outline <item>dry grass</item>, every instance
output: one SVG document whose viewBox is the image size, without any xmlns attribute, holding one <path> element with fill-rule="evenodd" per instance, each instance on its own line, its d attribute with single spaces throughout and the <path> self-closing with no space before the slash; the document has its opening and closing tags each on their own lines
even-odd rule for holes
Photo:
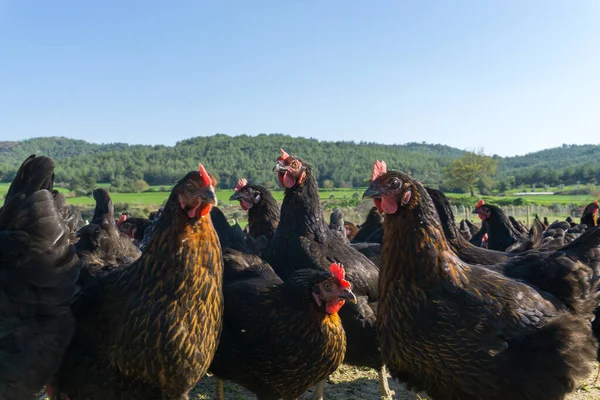
<svg viewBox="0 0 600 400">
<path fill-rule="evenodd" d="M 326 386 L 325 395 L 325 400 L 346 400 L 351 399 L 374 400 L 380 400 L 378 380 L 376 371 L 366 368 L 357 368 L 344 365 L 335 372 Z M 567 396 L 567 400 L 600 400 L 600 378 L 597 384 L 593 383 L 596 373 L 595 369 L 588 379 L 581 383 L 573 393 Z M 214 377 L 207 376 L 192 393 L 190 400 L 203 400 L 214 399 L 216 386 Z M 246 400 L 255 399 L 255 396 L 236 385 L 228 382 L 225 386 L 225 400 Z M 399 400 L 408 400 L 429 399 L 425 394 L 421 393 L 419 398 L 415 393 L 406 390 L 399 384 L 390 380 L 390 388 L 394 393 L 393 398 Z M 312 399 L 312 390 L 304 395 L 303 399 Z"/>
</svg>

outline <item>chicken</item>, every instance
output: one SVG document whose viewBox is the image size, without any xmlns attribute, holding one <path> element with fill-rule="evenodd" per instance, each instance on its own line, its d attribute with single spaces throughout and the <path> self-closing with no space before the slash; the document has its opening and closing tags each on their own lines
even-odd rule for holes
<svg viewBox="0 0 600 400">
<path fill-rule="evenodd" d="M 71 239 L 74 235 L 64 219 L 64 215 L 73 215 L 73 209 L 68 209 L 62 195 L 53 191 L 55 164 L 50 158 L 32 155 L 25 160 L 19 169 L 8 191 L 4 205 L 0 211 L 0 398 L 4 400 L 18 400 L 37 399 L 44 385 L 51 380 L 75 331 L 75 322 L 69 309 L 79 290 L 77 282 L 81 266 Z M 71 228 L 76 229 L 77 219 Z"/>
<path fill-rule="evenodd" d="M 240 253 L 234 250 L 224 250 L 225 277 L 224 284 L 225 311 L 221 341 L 210 369 L 216 377 L 233 381 L 255 393 L 259 400 L 295 399 L 316 383 L 333 373 L 342 362 L 346 347 L 344 330 L 337 312 L 343 306 L 345 301 L 356 302 L 356 298 L 350 289 L 350 284 L 344 277 L 344 268 L 336 264 L 332 264 L 329 272 L 311 269 L 298 270 L 284 283 L 267 264 L 257 257 Z"/>
<path fill-rule="evenodd" d="M 581 220 L 581 224 L 585 224 L 588 229 L 594 227 L 598 226 L 598 220 L 599 204 L 597 200 L 587 205 L 582 214 Z"/>
<path fill-rule="evenodd" d="M 214 188 L 216 183 L 200 163 L 199 170 L 189 173 L 174 186 L 147 246 L 139 259 L 128 267 L 115 270 L 96 279 L 83 292 L 73 307 L 77 325 L 76 334 L 65 355 L 55 383 L 55 392 L 72 400 L 89 399 L 187 400 L 189 391 L 207 371 L 217 347 L 222 325 L 223 301 L 222 291 L 223 265 L 219 241 L 209 216 L 210 208 L 217 203 Z"/>
<path fill-rule="evenodd" d="M 151 212 L 149 216 L 149 220 L 150 222 L 147 228 L 145 229 L 142 241 L 139 243 L 139 247 L 142 252 L 147 245 L 157 221 L 162 213 L 165 207 L 160 207 L 157 211 Z"/>
<path fill-rule="evenodd" d="M 566 294 L 556 289 L 563 286 L 562 273 L 555 273 L 549 269 L 549 273 L 541 273 L 541 269 L 546 267 L 543 260 L 548 257 L 535 250 L 531 250 L 521 254 L 517 259 L 517 254 L 489 250 L 474 246 L 462 239 L 456 232 L 453 213 L 447 198 L 440 192 L 430 188 L 426 188 L 427 192 L 434 203 L 444 234 L 453 252 L 463 261 L 470 264 L 480 264 L 511 278 L 520 280 L 548 291 L 558 297 L 563 298 L 568 296 L 568 287 Z M 600 276 L 600 232 L 593 232 L 569 241 L 567 245 L 562 239 L 564 235 L 560 236 L 560 246 L 551 246 L 552 242 L 541 242 L 540 251 L 547 251 L 553 248 L 573 260 L 579 260 L 589 267 L 593 276 Z M 600 339 L 600 309 L 596 309 L 593 330 L 595 337 Z M 538 230 L 541 226 L 534 222 L 534 229 Z M 523 260 L 527 260 L 527 266 L 523 267 Z M 568 230 L 569 224 L 564 222 Z M 514 258 L 515 262 L 508 262 Z M 540 235 L 537 231 L 534 236 Z"/>
<path fill-rule="evenodd" d="M 80 240 L 76 243 L 77 254 L 85 262 L 85 269 L 82 278 L 86 278 L 88 275 L 93 276 L 128 265 L 138 259 L 141 253 L 128 237 L 121 235 L 115 224 L 113 203 L 106 189 L 98 188 L 93 191 L 93 196 L 96 202 L 94 214 L 90 223 L 80 229 L 77 234 Z M 83 279 L 80 283 L 84 283 Z"/>
<path fill-rule="evenodd" d="M 487 204 L 481 199 L 477 204 L 473 212 L 478 214 L 479 218 L 486 223 L 486 227 L 488 235 L 488 249 L 500 251 L 515 252 L 521 252 L 529 249 L 533 247 L 532 242 L 527 237 L 517 230 L 499 207 Z"/>
<path fill-rule="evenodd" d="M 346 233 L 348 240 L 352 241 L 359 231 L 357 226 L 353 223 L 349 221 L 345 220 L 344 221 L 344 225 Z"/>
<path fill-rule="evenodd" d="M 124 234 L 132 240 L 138 245 L 143 239 L 145 230 L 147 229 L 150 224 L 150 220 L 146 218 L 129 217 L 125 214 L 125 218 L 119 220 L 117 226 L 120 232 Z"/>
<path fill-rule="evenodd" d="M 382 227 L 382 219 L 376 208 L 372 207 L 367 216 L 366 220 L 360 227 L 358 232 L 352 241 L 353 243 L 366 242 L 372 242 L 381 243 Z"/>
<path fill-rule="evenodd" d="M 536 236 L 531 239 L 536 249 L 543 250 L 555 250 L 560 248 L 571 242 L 580 236 L 587 230 L 597 226 L 596 222 L 598 211 L 598 206 L 596 202 L 592 202 L 583 211 L 581 219 L 582 223 L 578 225 L 569 223 L 568 221 L 555 221 L 545 230 L 543 230 L 543 223 L 536 218 L 530 236 Z"/>
<path fill-rule="evenodd" d="M 463 220 L 466 226 L 467 226 L 470 233 L 471 238 L 477 234 L 479 232 L 480 228 L 479 228 L 468 219 L 464 219 L 466 220 Z"/>
<path fill-rule="evenodd" d="M 217 207 L 213 207 L 210 213 L 210 216 L 220 241 L 222 248 L 228 248 L 251 254 L 258 254 L 266 248 L 268 244 L 268 240 L 262 235 L 255 239 L 247 235 L 241 228 L 237 222 L 234 226 L 230 225 L 221 209 Z"/>
<path fill-rule="evenodd" d="M 479 230 L 474 234 L 472 236 L 469 242 L 474 245 L 478 247 L 481 247 L 482 242 L 484 238 L 487 234 L 487 224 L 486 220 L 481 220 L 481 226 Z"/>
<path fill-rule="evenodd" d="M 468 221 L 464 219 L 460 221 L 459 228 L 459 232 L 462 237 L 468 241 L 469 239 L 470 241 L 473 236 L 473 235 L 468 224 L 465 222 Z"/>
<path fill-rule="evenodd" d="M 335 208 L 330 216 L 330 220 L 329 227 L 333 233 L 341 239 L 345 243 L 349 244 L 350 242 L 347 235 L 345 226 L 344 221 L 344 217 L 343 213 L 339 208 Z"/>
<path fill-rule="evenodd" d="M 348 343 L 344 362 L 351 365 L 364 366 L 379 369 L 381 365 L 372 309 L 368 304 L 376 301 L 378 269 L 369 259 L 345 243 L 330 230 L 324 219 L 319 199 L 318 188 L 311 166 L 299 158 L 291 156 L 281 149 L 281 154 L 274 169 L 277 173 L 281 186 L 285 188 L 285 195 L 281 210 L 281 219 L 274 236 L 267 249 L 266 258 L 277 274 L 285 281 L 297 270 L 308 268 L 327 271 L 331 263 L 335 262 L 344 265 L 349 280 L 358 299 L 358 304 L 347 305 L 340 312 Z M 380 369 L 380 378 L 383 384 L 383 375 Z M 321 385 L 317 394 L 323 389 Z M 389 393 L 384 394 L 389 397 Z"/>
<path fill-rule="evenodd" d="M 271 240 L 279 223 L 280 215 L 279 207 L 269 190 L 260 185 L 248 184 L 247 179 L 241 178 L 235 188 L 235 192 L 229 199 L 239 201 L 243 210 L 248 212 L 248 221 L 249 235 L 254 238 L 264 235 L 267 240 Z"/>
<path fill-rule="evenodd" d="M 455 218 L 449 202 L 446 196 L 438 190 L 426 187 L 426 190 L 432 200 L 437 212 L 437 216 L 449 245 L 454 253 L 458 255 L 460 259 L 468 263 L 489 265 L 499 263 L 504 261 L 509 257 L 508 253 L 498 251 L 488 250 L 478 246 L 473 245 L 462 236 L 455 224 Z"/>
<path fill-rule="evenodd" d="M 402 172 L 386 170 L 385 163 L 379 161 L 375 164 L 370 185 L 363 196 L 372 198 L 380 211 L 385 212 L 381 271 L 379 278 L 379 296 L 377 322 L 382 355 L 393 376 L 406 383 L 409 388 L 426 391 L 433 399 L 462 400 L 538 399 L 553 400 L 564 399 L 565 394 L 573 390 L 577 380 L 588 374 L 598 346 L 592 335 L 590 322 L 598 302 L 598 280 L 591 280 L 590 268 L 560 253 L 539 253 L 536 259 L 538 274 L 560 275 L 563 286 L 554 288 L 556 293 L 562 294 L 562 299 L 487 268 L 462 262 L 452 251 L 442 231 L 432 200 L 423 186 Z M 515 267 L 527 268 L 530 261 L 524 256 L 509 260 Z"/>
<path fill-rule="evenodd" d="M 522 234 L 525 235 L 529 234 L 528 233 L 528 231 L 524 224 L 517 220 L 512 216 L 508 216 L 508 218 L 513 227 Z"/>
</svg>

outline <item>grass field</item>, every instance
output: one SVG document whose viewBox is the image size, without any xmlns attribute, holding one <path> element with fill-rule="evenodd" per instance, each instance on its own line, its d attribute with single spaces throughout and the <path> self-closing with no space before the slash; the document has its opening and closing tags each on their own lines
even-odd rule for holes
<svg viewBox="0 0 600 400">
<path fill-rule="evenodd" d="M 521 196 L 507 195 L 505 196 L 485 196 L 486 200 L 493 204 L 495 200 L 511 201 L 520 198 L 524 199 L 528 203 L 546 206 L 557 204 L 568 205 L 572 204 L 580 206 L 586 205 L 594 200 L 593 195 L 547 195 Z M 151 206 L 152 205 L 157 206 L 162 204 L 168 197 L 168 191 L 163 192 L 159 191 L 162 188 L 170 190 L 170 187 L 160 186 L 152 186 L 150 191 L 139 193 L 110 193 L 114 203 L 124 203 Z M 360 198 L 365 188 L 354 188 L 352 189 L 324 189 L 320 190 L 320 196 L 322 200 L 336 199 L 336 200 Z M 77 205 L 90 205 L 94 204 L 93 198 L 89 196 L 72 197 L 73 193 L 66 189 L 58 188 L 62 192 L 69 197 L 69 203 Z M 217 194 L 219 202 L 225 204 L 230 204 L 229 198 L 234 191 L 230 189 L 217 190 Z M 464 200 L 475 203 L 478 198 L 472 198 L 467 194 L 446 193 L 451 199 Z M 273 195 L 276 200 L 282 201 L 284 192 L 281 190 L 273 190 Z M 0 196 L 4 196 L 8 189 L 9 183 L 0 183 Z M 108 187 L 108 184 L 99 184 L 98 187 Z"/>
</svg>

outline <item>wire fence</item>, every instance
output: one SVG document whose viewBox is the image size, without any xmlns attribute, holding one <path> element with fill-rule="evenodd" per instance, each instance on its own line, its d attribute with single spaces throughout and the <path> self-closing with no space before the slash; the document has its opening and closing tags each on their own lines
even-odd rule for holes
<svg viewBox="0 0 600 400">
<path fill-rule="evenodd" d="M 503 206 L 501 208 L 507 216 L 512 216 L 516 219 L 525 222 L 529 227 L 536 214 L 542 219 L 546 216 L 551 223 L 556 219 L 564 219 L 570 215 L 577 223 L 584 207 L 572 205 L 561 205 L 557 204 L 550 206 L 531 205 L 523 206 Z M 473 208 L 460 205 L 459 206 L 451 205 L 457 222 L 463 219 L 468 219 L 472 221 L 479 221 L 478 217 L 471 212 Z"/>
</svg>

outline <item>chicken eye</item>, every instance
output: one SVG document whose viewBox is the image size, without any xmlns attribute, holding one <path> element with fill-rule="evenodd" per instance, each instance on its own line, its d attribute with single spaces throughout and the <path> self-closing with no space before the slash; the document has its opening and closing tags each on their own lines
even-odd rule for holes
<svg viewBox="0 0 600 400">
<path fill-rule="evenodd" d="M 194 185 L 190 182 L 189 181 L 186 185 L 186 189 L 190 191 L 192 191 L 194 189 Z"/>
<path fill-rule="evenodd" d="M 392 189 L 398 188 L 400 185 L 400 180 L 397 178 L 391 178 L 388 184 Z"/>
<path fill-rule="evenodd" d="M 297 161 L 293 161 L 291 164 L 291 166 L 293 169 L 297 169 L 299 167 L 299 163 Z"/>
<path fill-rule="evenodd" d="M 325 281 L 323 284 L 323 289 L 326 291 L 331 291 L 331 283 L 329 281 Z"/>
</svg>

